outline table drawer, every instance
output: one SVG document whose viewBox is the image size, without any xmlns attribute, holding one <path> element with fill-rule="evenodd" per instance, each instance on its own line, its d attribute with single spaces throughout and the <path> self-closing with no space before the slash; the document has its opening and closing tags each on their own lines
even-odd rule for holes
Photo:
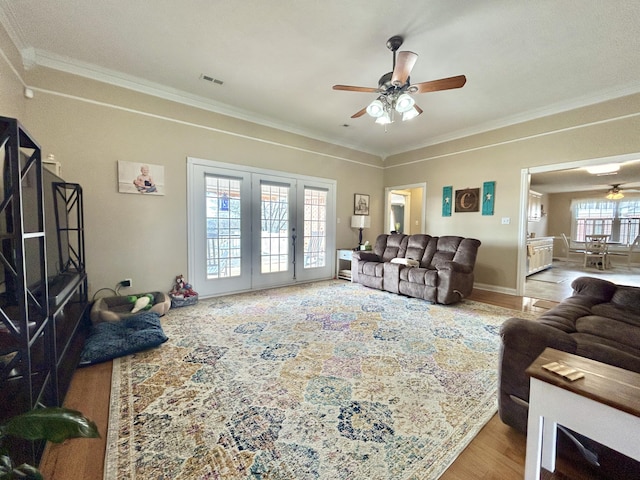
<svg viewBox="0 0 640 480">
<path fill-rule="evenodd" d="M 338 258 L 342 260 L 351 260 L 352 258 L 352 251 L 350 250 L 339 250 L 338 253 Z"/>
</svg>

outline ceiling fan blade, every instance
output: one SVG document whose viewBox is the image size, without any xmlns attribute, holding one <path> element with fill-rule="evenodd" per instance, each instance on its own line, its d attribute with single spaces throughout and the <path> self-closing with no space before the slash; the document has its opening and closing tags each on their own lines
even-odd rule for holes
<svg viewBox="0 0 640 480">
<path fill-rule="evenodd" d="M 411 85 L 411 87 L 417 87 L 417 93 L 422 93 L 438 91 L 451 89 L 460 88 L 466 84 L 466 78 L 463 74 L 458 76 L 450 77 L 437 80 L 429 81 Z"/>
<path fill-rule="evenodd" d="M 394 70 L 392 76 L 391 81 L 393 85 L 400 86 L 404 85 L 409 77 L 412 69 L 417 61 L 418 55 L 413 52 L 407 51 L 403 51 L 398 53 Z"/>
<path fill-rule="evenodd" d="M 414 104 L 414 108 L 418 111 L 418 115 L 422 114 L 423 112 L 423 111 L 418 105 Z"/>
<path fill-rule="evenodd" d="M 353 118 L 358 118 L 365 114 L 366 112 L 367 107 L 365 107 L 350 117 Z"/>
<path fill-rule="evenodd" d="M 357 92 L 372 93 L 376 93 L 378 92 L 378 88 L 368 87 L 350 86 L 346 85 L 334 85 L 332 88 L 335 90 L 352 91 Z"/>
</svg>

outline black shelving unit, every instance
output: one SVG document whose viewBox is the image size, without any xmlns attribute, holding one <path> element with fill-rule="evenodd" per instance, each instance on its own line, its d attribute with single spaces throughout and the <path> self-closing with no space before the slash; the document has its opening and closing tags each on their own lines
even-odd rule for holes
<svg viewBox="0 0 640 480">
<path fill-rule="evenodd" d="M 82 190 L 79 184 L 45 181 L 40 147 L 16 119 L 0 117 L 0 169 L 2 173 L 0 199 L 0 275 L 4 274 L 4 281 L 0 286 L 0 423 L 12 416 L 40 406 L 61 406 L 82 347 L 82 329 L 87 303 L 87 281 L 84 259 L 84 232 L 82 198 Z M 43 442 L 27 442 L 15 440 L 10 446 L 15 460 L 36 464 L 44 447 Z M 47 232 L 45 221 L 55 222 L 60 258 L 64 257 L 67 264 L 52 269 L 47 260 Z M 52 197 L 56 214 L 65 216 L 64 222 L 59 218 L 45 218 L 45 188 L 53 188 Z"/>
</svg>

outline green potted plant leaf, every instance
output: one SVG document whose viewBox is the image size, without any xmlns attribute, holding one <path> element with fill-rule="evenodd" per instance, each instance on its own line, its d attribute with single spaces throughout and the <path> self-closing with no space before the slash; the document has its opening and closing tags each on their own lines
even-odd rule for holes
<svg viewBox="0 0 640 480">
<path fill-rule="evenodd" d="M 4 440 L 8 435 L 29 440 L 44 440 L 59 443 L 69 438 L 95 438 L 100 436 L 95 423 L 83 416 L 80 412 L 60 407 L 38 408 L 11 418 L 5 424 L 0 426 L 0 480 L 22 479 L 35 480 L 42 480 L 42 475 L 36 467 L 26 464 L 15 466 L 10 454 L 3 445 Z"/>
</svg>

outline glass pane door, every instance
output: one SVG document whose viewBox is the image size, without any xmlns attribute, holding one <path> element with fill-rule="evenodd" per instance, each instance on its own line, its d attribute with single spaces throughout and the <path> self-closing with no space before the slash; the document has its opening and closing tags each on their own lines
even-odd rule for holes
<svg viewBox="0 0 640 480">
<path fill-rule="evenodd" d="M 294 246 L 293 242 L 295 237 L 295 195 L 296 187 L 295 182 L 283 177 L 269 176 L 254 174 L 252 183 L 253 189 L 254 206 L 258 206 L 259 217 L 254 216 L 254 232 L 259 233 L 254 235 L 254 245 L 259 242 L 259 248 L 254 249 L 254 272 L 252 282 L 254 287 L 274 286 L 288 284 L 293 281 L 294 273 Z"/>
<path fill-rule="evenodd" d="M 306 281 L 333 278 L 335 251 L 335 181 L 282 175 L 265 171 L 252 172 L 223 167 L 216 163 L 203 160 L 189 159 L 188 178 L 189 191 L 188 204 L 189 279 L 202 297 L 291 284 L 301 280 Z"/>
<path fill-rule="evenodd" d="M 207 272 L 207 279 L 216 279 L 236 277 L 241 276 L 241 257 L 242 253 L 241 236 L 241 221 L 242 217 L 241 204 L 240 178 L 231 178 L 210 174 L 206 174 L 205 183 L 207 238 L 206 252 Z"/>
<path fill-rule="evenodd" d="M 333 260 L 335 256 L 335 237 L 334 222 L 328 221 L 335 218 L 333 202 L 333 190 L 331 185 L 305 180 L 298 180 L 298 203 L 301 207 L 302 217 L 298 219 L 302 227 L 302 242 L 297 242 L 300 246 L 298 253 L 299 258 L 296 262 L 296 276 L 297 280 L 310 280 L 328 278 L 333 277 Z"/>
<path fill-rule="evenodd" d="M 189 273 L 193 278 L 189 279 L 201 296 L 207 296 L 247 290 L 251 289 L 251 192 L 250 175 L 235 171 L 198 165 L 191 165 L 189 171 L 190 176 L 189 211 Z"/>
</svg>

